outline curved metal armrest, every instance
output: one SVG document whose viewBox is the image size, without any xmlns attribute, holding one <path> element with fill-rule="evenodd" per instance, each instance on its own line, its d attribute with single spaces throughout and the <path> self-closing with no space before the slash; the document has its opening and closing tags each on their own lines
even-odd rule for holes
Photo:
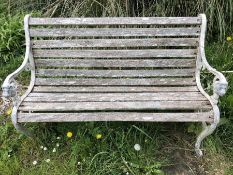
<svg viewBox="0 0 233 175">
<path fill-rule="evenodd" d="M 202 21 L 201 29 L 200 40 L 199 52 L 201 59 L 200 61 L 201 65 L 202 66 L 208 70 L 210 72 L 215 75 L 213 82 L 213 95 L 212 97 L 216 100 L 218 100 L 219 96 L 223 96 L 226 92 L 228 84 L 228 83 L 224 75 L 223 74 L 212 67 L 211 67 L 207 61 L 205 54 L 204 46 L 205 44 L 205 38 L 206 28 L 207 22 L 205 14 L 200 14 L 199 16 L 201 17 Z"/>
<path fill-rule="evenodd" d="M 2 89 L 3 91 L 2 96 L 5 97 L 12 97 L 16 95 L 16 89 L 14 81 L 14 78 L 18 76 L 21 72 L 27 68 L 28 60 L 29 62 L 29 57 L 27 53 L 26 52 L 24 60 L 20 67 L 15 71 L 9 75 L 7 76 L 2 85 Z"/>
<path fill-rule="evenodd" d="M 14 78 L 18 75 L 24 70 L 27 68 L 32 69 L 34 66 L 29 63 L 30 59 L 31 56 L 32 58 L 31 51 L 30 40 L 28 24 L 29 19 L 30 15 L 26 15 L 24 19 L 25 39 L 26 37 L 26 48 L 25 57 L 23 62 L 19 68 L 15 71 L 6 77 L 5 81 L 3 82 L 2 89 L 3 91 L 2 96 L 5 97 L 12 97 L 16 96 L 16 84 L 14 82 Z"/>
<path fill-rule="evenodd" d="M 215 69 L 216 68 L 211 67 L 207 61 L 206 57 L 205 56 L 204 48 L 202 47 L 200 47 L 200 50 L 202 62 L 202 66 L 204 66 L 204 68 L 205 68 L 210 72 L 215 75 L 213 82 L 213 94 L 216 98 L 215 99 L 219 98 L 216 96 L 223 96 L 226 92 L 228 84 L 228 83 L 224 75 L 220 72 Z"/>
</svg>

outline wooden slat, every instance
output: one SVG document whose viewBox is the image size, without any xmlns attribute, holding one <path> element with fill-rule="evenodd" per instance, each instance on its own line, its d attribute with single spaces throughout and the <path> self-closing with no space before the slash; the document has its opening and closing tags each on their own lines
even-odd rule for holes
<svg viewBox="0 0 233 175">
<path fill-rule="evenodd" d="M 34 29 L 30 29 L 30 33 L 31 37 L 68 37 L 72 36 L 81 37 L 94 37 L 92 36 L 101 37 L 107 37 L 111 36 L 112 37 L 123 36 L 127 37 L 128 36 L 199 36 L 200 32 L 200 28 L 198 27 L 191 27 L 187 28 L 68 28 L 50 29 L 44 28 Z"/>
<path fill-rule="evenodd" d="M 32 48 L 66 48 L 75 47 L 73 48 L 82 47 L 138 47 L 159 46 L 197 46 L 198 40 L 198 38 L 153 38 L 148 39 L 89 39 L 69 40 L 33 40 L 31 41 L 32 45 Z"/>
<path fill-rule="evenodd" d="M 36 78 L 35 85 L 68 85 L 66 86 L 75 85 L 99 85 L 106 86 L 125 85 L 130 86 L 149 85 L 154 85 L 161 86 L 174 85 L 178 86 L 179 85 L 185 85 L 189 86 L 196 85 L 195 79 L 193 78 L 142 78 L 138 78 L 132 79 L 134 78 L 128 79 L 106 79 L 86 78 L 74 79 L 70 78 Z"/>
<path fill-rule="evenodd" d="M 85 77 L 181 77 L 179 76 L 185 77 L 189 76 L 194 76 L 195 70 L 196 69 L 171 69 L 151 70 L 86 70 L 68 69 L 40 69 L 36 70 L 36 75 L 40 76 L 44 76 L 48 77 L 53 76 L 51 77 L 60 76 L 66 76 Z"/>
<path fill-rule="evenodd" d="M 68 122 L 87 121 L 145 121 L 170 122 L 212 122 L 213 120 L 213 114 L 212 112 L 188 113 L 153 113 L 131 112 L 96 112 L 94 113 L 19 113 L 18 116 L 18 122 L 65 122 L 70 121 Z"/>
<path fill-rule="evenodd" d="M 174 93 L 168 92 L 163 93 L 159 92 L 161 93 L 33 93 L 29 94 L 29 96 L 25 98 L 24 102 L 65 102 L 63 103 L 70 102 L 86 102 L 91 101 L 89 102 L 98 101 L 108 101 L 112 102 L 121 101 L 155 101 L 153 100 L 162 101 L 172 100 L 175 101 L 201 101 L 208 100 L 202 94 L 193 92 L 192 93 L 188 92 L 178 92 Z"/>
<path fill-rule="evenodd" d="M 190 92 L 190 93 L 199 91 L 197 87 L 197 86 L 176 87 L 149 87 L 129 86 L 123 86 L 111 87 L 105 86 L 107 87 L 96 86 L 90 87 L 88 86 L 84 87 L 60 86 L 34 86 L 33 92 L 48 92 L 69 93 L 75 92 L 76 93 L 87 93 L 85 92 L 94 93 L 100 92 L 105 93 L 109 92 L 113 93 L 120 92 L 125 92 L 129 93 L 136 92 L 140 93 L 141 92 L 149 92 L 153 93 L 160 92 Z"/>
<path fill-rule="evenodd" d="M 64 102 L 58 103 L 59 102 L 55 103 L 54 102 L 50 103 L 40 102 L 35 103 L 27 102 L 23 102 L 19 108 L 20 111 L 55 111 L 53 112 L 60 111 L 79 111 L 102 110 L 128 110 L 126 111 L 133 110 L 209 110 L 212 108 L 208 101 L 146 101 L 144 102 L 70 102 L 62 103 Z"/>
<path fill-rule="evenodd" d="M 174 24 L 201 24 L 201 18 L 197 17 L 111 17 L 91 18 L 33 18 L 31 17 L 29 21 L 29 25 L 142 25 L 151 24 L 149 25 Z"/>
<path fill-rule="evenodd" d="M 58 58 L 62 57 L 62 58 L 66 57 L 81 58 L 85 57 L 88 58 L 139 58 L 146 57 L 144 58 L 155 57 L 195 57 L 196 55 L 197 50 L 195 49 L 157 49 L 133 50 L 61 50 L 55 49 L 53 50 L 33 50 L 33 56 L 36 57 L 54 57 Z"/>
<path fill-rule="evenodd" d="M 137 59 L 132 59 L 128 60 L 124 59 L 76 59 L 35 59 L 35 62 L 36 66 L 41 67 L 51 66 L 52 67 L 81 67 L 86 68 L 90 67 L 103 68 L 109 67 L 113 68 L 117 68 L 121 67 L 126 68 L 133 68 L 146 67 L 151 68 L 176 67 L 195 67 L 195 59 L 145 59 L 141 60 Z"/>
</svg>

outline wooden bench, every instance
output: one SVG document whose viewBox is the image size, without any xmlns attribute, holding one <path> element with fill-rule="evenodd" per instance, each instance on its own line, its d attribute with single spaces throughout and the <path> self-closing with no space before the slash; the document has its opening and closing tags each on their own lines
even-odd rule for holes
<svg viewBox="0 0 233 175">
<path fill-rule="evenodd" d="M 26 44 L 26 54 L 22 65 L 13 73 L 8 76 L 3 85 L 3 96 L 12 98 L 14 103 L 12 120 L 15 127 L 26 134 L 28 133 L 21 123 L 30 122 L 64 122 L 87 121 L 145 121 L 168 122 L 203 122 L 203 130 L 197 139 L 195 147 L 196 153 L 201 156 L 200 144 L 203 139 L 214 131 L 220 116 L 217 104 L 219 96 L 224 95 L 227 87 L 227 82 L 224 76 L 211 67 L 207 62 L 204 51 L 204 41 L 206 29 L 206 16 L 202 14 L 197 17 L 123 17 L 101 18 L 34 18 L 26 15 L 24 21 Z M 16 92 L 16 86 L 13 79 L 26 68 L 31 70 L 31 81 L 28 89 L 24 95 L 20 97 Z M 213 95 L 211 96 L 206 93 L 200 83 L 200 72 L 203 67 L 215 75 L 213 83 Z"/>
</svg>

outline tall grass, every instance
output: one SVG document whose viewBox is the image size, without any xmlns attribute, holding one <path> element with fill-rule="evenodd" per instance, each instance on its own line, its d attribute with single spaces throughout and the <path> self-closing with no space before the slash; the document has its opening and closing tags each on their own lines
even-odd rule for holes
<svg viewBox="0 0 233 175">
<path fill-rule="evenodd" d="M 224 40 L 226 36 L 232 33 L 233 19 L 233 0 L 205 0 L 207 1 L 199 0 L 194 1 L 176 0 L 131 0 L 64 0 L 35 0 L 37 1 L 27 0 L 12 1 L 2 0 L 7 2 L 1 4 L 7 7 L 5 7 L 9 13 L 14 13 L 18 11 L 27 11 L 29 12 L 33 10 L 42 11 L 43 16 L 54 17 L 60 16 L 67 17 L 75 17 L 86 16 L 90 17 L 111 16 L 196 16 L 201 13 L 206 13 L 208 18 L 208 38 L 213 39 Z"/>
</svg>

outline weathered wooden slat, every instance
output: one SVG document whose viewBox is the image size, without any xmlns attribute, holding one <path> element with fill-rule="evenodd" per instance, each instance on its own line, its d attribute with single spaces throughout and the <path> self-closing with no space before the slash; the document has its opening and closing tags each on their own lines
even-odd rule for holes
<svg viewBox="0 0 233 175">
<path fill-rule="evenodd" d="M 28 102 L 76 102 L 81 101 L 86 102 L 91 101 L 89 102 L 98 101 L 108 101 L 112 102 L 119 101 L 155 101 L 153 100 L 162 101 L 172 100 L 175 101 L 201 101 L 208 100 L 200 93 L 192 92 L 194 93 L 186 92 L 175 92 L 177 93 L 166 92 L 160 93 L 162 92 L 158 93 L 32 93 L 23 101 Z"/>
<path fill-rule="evenodd" d="M 195 79 L 193 78 L 140 78 L 117 79 L 106 79 L 86 78 L 81 78 L 77 79 L 69 78 L 36 78 L 35 85 L 68 85 L 66 86 L 75 85 L 98 85 L 107 86 L 124 85 L 131 86 L 150 85 L 160 86 L 177 85 L 175 86 L 181 85 L 185 86 L 183 85 L 191 86 L 196 84 Z"/>
<path fill-rule="evenodd" d="M 144 25 L 151 24 L 149 25 L 175 24 L 201 24 L 201 18 L 197 17 L 103 17 L 99 18 L 30 18 L 29 23 L 29 25 L 140 25 Z"/>
<path fill-rule="evenodd" d="M 37 69 L 36 71 L 36 75 L 40 76 L 44 76 L 48 77 L 53 76 L 51 77 L 60 76 L 66 76 L 85 77 L 133 77 L 178 77 L 182 76 L 183 77 L 187 77 L 194 76 L 195 70 L 196 69 L 171 69 L 151 70 L 86 70 L 68 69 Z"/>
<path fill-rule="evenodd" d="M 139 93 L 144 92 L 156 93 L 157 92 L 190 92 L 190 93 L 199 91 L 197 87 L 197 86 L 176 87 L 150 87 L 130 86 L 123 86 L 111 87 L 107 86 L 103 88 L 102 86 L 93 86 L 89 87 L 89 86 L 84 87 L 78 86 L 79 87 L 65 86 L 34 86 L 33 92 L 45 92 L 72 93 L 72 92 L 79 93 L 85 93 L 87 92 L 92 93 L 96 93 L 100 92 L 103 93 L 107 93 L 112 92 L 110 93 L 123 92 L 131 93 L 135 92 Z"/>
<path fill-rule="evenodd" d="M 212 108 L 208 101 L 145 101 L 143 102 L 70 102 L 62 103 L 64 102 L 59 103 L 51 102 L 52 103 L 40 102 L 35 103 L 27 102 L 23 102 L 19 108 L 20 111 L 55 111 L 53 112 L 60 111 L 79 111 L 104 110 L 128 110 L 126 111 L 135 110 L 198 110 L 202 111 L 205 110 L 209 110 Z"/>
<path fill-rule="evenodd" d="M 68 122 L 83 121 L 145 121 L 150 122 L 148 121 L 167 122 L 212 122 L 213 120 L 213 113 L 211 112 L 190 113 L 153 113 L 131 112 L 100 112 L 92 113 L 88 112 L 86 113 L 19 113 L 18 116 L 18 122 L 65 122 L 70 121 Z"/>
<path fill-rule="evenodd" d="M 66 57 L 81 58 L 85 57 L 86 58 L 139 58 L 146 57 L 144 58 L 155 57 L 195 57 L 196 55 L 197 50 L 195 49 L 157 49 L 133 50 L 61 50 L 55 49 L 53 50 L 33 50 L 33 56 L 36 57 L 54 57 L 58 58 L 62 57 L 62 58 Z"/>
<path fill-rule="evenodd" d="M 144 59 L 142 60 L 136 59 L 88 59 L 35 59 L 35 62 L 36 66 L 41 67 L 51 66 L 52 67 L 81 67 L 86 68 L 90 67 L 103 68 L 109 67 L 114 68 L 118 68 L 120 67 L 127 68 L 145 67 L 152 68 L 175 67 L 181 67 L 179 68 L 186 67 L 195 67 L 195 59 Z"/>
<path fill-rule="evenodd" d="M 197 46 L 198 40 L 198 38 L 152 38 L 148 39 L 89 39 L 69 40 L 33 40 L 31 41 L 32 45 L 32 48 L 66 48 L 75 47 L 73 48 L 82 47 L 138 47 L 159 46 Z"/>
<path fill-rule="evenodd" d="M 128 36 L 199 36 L 200 32 L 200 28 L 198 27 L 190 27 L 186 28 L 66 28 L 52 29 L 44 28 L 34 29 L 30 29 L 30 33 L 31 37 L 68 37 L 72 36 L 81 37 L 89 37 L 87 36 L 96 37 L 107 37 L 111 36 L 112 37 L 123 36 L 127 37 Z"/>
</svg>

